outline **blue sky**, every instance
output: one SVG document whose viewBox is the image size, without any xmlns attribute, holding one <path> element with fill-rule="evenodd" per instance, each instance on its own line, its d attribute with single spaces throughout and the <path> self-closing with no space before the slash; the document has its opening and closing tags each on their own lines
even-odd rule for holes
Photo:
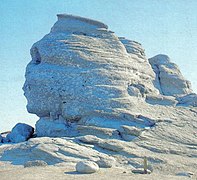
<svg viewBox="0 0 197 180">
<path fill-rule="evenodd" d="M 33 125 L 38 118 L 34 115 L 28 114 L 26 110 L 26 100 L 23 95 L 22 87 L 24 82 L 24 78 L 25 68 L 27 64 L 31 59 L 29 51 L 33 43 L 39 40 L 50 31 L 50 29 L 57 19 L 55 14 L 64 13 L 78 15 L 102 21 L 113 31 L 119 36 L 124 36 L 130 39 L 135 40 L 141 43 L 145 49 L 148 58 L 160 53 L 169 55 L 173 61 L 179 66 L 184 76 L 191 81 L 194 91 L 197 92 L 197 75 L 196 71 L 197 67 L 197 0 L 30 0 L 0 0 L 0 132 L 9 130 L 18 122 L 25 122 Z"/>
</svg>

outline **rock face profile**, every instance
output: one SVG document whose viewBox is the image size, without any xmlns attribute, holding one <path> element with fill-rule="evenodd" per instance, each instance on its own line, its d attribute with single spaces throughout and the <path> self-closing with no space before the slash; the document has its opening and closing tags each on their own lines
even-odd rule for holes
<svg viewBox="0 0 197 180">
<path fill-rule="evenodd" d="M 169 61 L 168 57 L 164 55 L 159 55 L 147 60 L 141 44 L 122 37 L 117 37 L 112 31 L 108 30 L 107 25 L 97 21 L 81 17 L 63 14 L 58 14 L 58 20 L 51 29 L 50 33 L 34 44 L 31 49 L 31 55 L 32 59 L 26 69 L 26 81 L 23 88 L 28 102 L 27 109 L 30 113 L 34 113 L 41 118 L 36 125 L 36 131 L 38 136 L 73 136 L 81 133 L 87 127 L 101 127 L 100 131 L 112 132 L 113 136 L 122 125 L 132 126 L 136 126 L 141 128 L 153 126 L 154 122 L 149 118 L 140 118 L 133 113 L 136 105 L 142 103 L 165 105 L 174 106 L 183 101 L 179 96 L 189 95 L 192 91 L 189 82 L 183 78 L 177 66 Z M 107 130 L 101 128 L 112 128 Z"/>
</svg>

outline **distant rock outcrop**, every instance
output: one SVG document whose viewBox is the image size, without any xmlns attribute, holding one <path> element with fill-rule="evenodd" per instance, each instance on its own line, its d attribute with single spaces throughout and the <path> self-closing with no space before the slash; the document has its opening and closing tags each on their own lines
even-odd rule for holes
<svg viewBox="0 0 197 180">
<path fill-rule="evenodd" d="M 76 16 L 60 14 L 57 21 L 52 28 L 50 32 L 39 41 L 34 44 L 31 49 L 32 60 L 28 65 L 26 71 L 26 81 L 23 88 L 28 102 L 26 110 L 37 115 L 41 118 L 36 124 L 37 136 L 72 136 L 83 135 L 98 133 L 100 137 L 109 136 L 112 138 L 124 138 L 119 131 L 122 125 L 133 126 L 140 128 L 150 127 L 154 125 L 154 120 L 150 118 L 141 116 L 135 116 L 133 109 L 141 103 L 145 103 L 172 106 L 176 106 L 180 101 L 184 102 L 184 99 L 180 100 L 176 97 L 191 93 L 190 83 L 184 79 L 176 65 L 170 62 L 168 57 L 164 55 L 159 55 L 147 60 L 141 44 L 121 37 L 117 37 L 112 31 L 108 30 L 107 25 L 97 21 Z M 124 137 L 131 139 L 130 134 Z M 192 105 L 196 103 L 186 103 Z"/>
</svg>

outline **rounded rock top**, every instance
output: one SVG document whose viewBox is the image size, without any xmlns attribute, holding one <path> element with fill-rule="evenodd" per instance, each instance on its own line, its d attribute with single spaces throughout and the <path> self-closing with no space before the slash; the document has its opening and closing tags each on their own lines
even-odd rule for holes
<svg viewBox="0 0 197 180">
<path fill-rule="evenodd" d="M 81 17 L 82 16 L 77 16 L 69 14 L 57 14 L 58 20 L 63 20 L 61 19 L 66 20 L 71 20 L 78 21 L 92 25 L 96 26 L 98 28 L 103 28 L 108 29 L 108 26 L 105 24 L 99 21 L 87 18 Z"/>
<path fill-rule="evenodd" d="M 58 20 L 51 29 L 51 33 L 77 33 L 82 32 L 86 33 L 91 32 L 96 32 L 100 30 L 105 30 L 105 32 L 108 28 L 108 26 L 101 22 L 87 18 L 66 14 L 57 14 Z"/>
<path fill-rule="evenodd" d="M 99 169 L 98 163 L 97 165 L 95 162 L 89 161 L 81 161 L 77 163 L 76 166 L 76 171 L 80 173 L 86 173 L 88 174 L 97 172 Z"/>
</svg>

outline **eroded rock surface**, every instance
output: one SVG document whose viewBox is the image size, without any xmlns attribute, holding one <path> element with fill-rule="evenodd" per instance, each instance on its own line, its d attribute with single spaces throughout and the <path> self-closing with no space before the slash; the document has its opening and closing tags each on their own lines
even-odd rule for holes
<svg viewBox="0 0 197 180">
<path fill-rule="evenodd" d="M 145 107 L 152 108 L 156 105 L 174 107 L 178 105 L 187 106 L 196 106 L 196 95 L 190 93 L 192 92 L 189 81 L 185 80 L 177 66 L 169 60 L 169 57 L 165 55 L 158 55 L 147 60 L 144 50 L 140 43 L 121 37 L 117 37 L 114 32 L 110 31 L 105 24 L 97 21 L 72 15 L 60 14 L 57 21 L 52 28 L 50 32 L 39 41 L 34 44 L 31 49 L 32 60 L 28 65 L 26 71 L 26 81 L 23 88 L 28 102 L 26 110 L 37 115 L 41 118 L 36 124 L 36 132 L 38 136 L 48 136 L 52 137 L 94 135 L 100 138 L 120 139 L 130 141 L 139 136 L 130 134 L 123 132 L 119 132 L 122 126 L 134 127 L 138 128 L 140 132 L 147 128 L 151 128 L 155 126 L 156 118 L 138 109 Z"/>
<path fill-rule="evenodd" d="M 100 22 L 84 18 L 68 15 L 58 15 L 58 20 L 52 28 L 50 33 L 33 45 L 31 50 L 32 60 L 27 67 L 24 87 L 25 95 L 28 101 L 27 108 L 29 112 L 37 114 L 40 118 L 36 125 L 36 132 L 38 136 L 49 136 L 32 138 L 27 141 L 13 144 L 5 143 L 0 145 L 0 161 L 17 165 L 23 165 L 29 162 L 43 161 L 50 165 L 66 167 L 71 165 L 75 168 L 76 163 L 80 161 L 90 161 L 97 164 L 101 167 L 122 167 L 130 172 L 143 167 L 144 156 L 146 157 L 152 172 L 161 175 L 175 175 L 181 172 L 195 172 L 197 168 L 197 136 L 196 132 L 197 122 L 196 95 L 192 91 L 188 81 L 184 79 L 176 65 L 170 62 L 168 57 L 163 54 L 147 60 L 142 47 L 139 43 L 118 37 L 111 31 L 109 31 L 106 25 Z M 6 136 L 10 132 L 3 134 L 3 142 L 10 141 Z"/>
<path fill-rule="evenodd" d="M 159 89 L 160 93 L 161 94 L 169 96 L 175 96 L 179 95 L 188 94 L 192 92 L 190 82 L 185 79 L 181 73 L 177 65 L 171 62 L 169 57 L 165 55 L 159 54 L 161 55 L 158 55 L 149 59 L 150 64 L 151 64 L 154 71 L 156 73 L 155 86 Z"/>
</svg>

